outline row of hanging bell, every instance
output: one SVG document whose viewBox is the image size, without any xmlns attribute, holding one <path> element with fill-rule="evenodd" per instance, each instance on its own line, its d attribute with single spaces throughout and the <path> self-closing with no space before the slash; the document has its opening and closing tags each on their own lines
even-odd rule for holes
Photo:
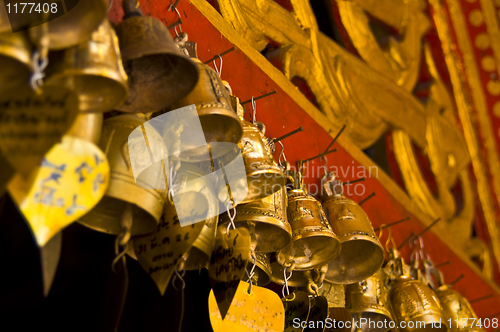
<svg viewBox="0 0 500 332">
<path fill-rule="evenodd" d="M 287 202 L 285 184 L 286 179 L 282 168 L 278 166 L 274 159 L 265 134 L 265 125 L 259 122 L 253 124 L 244 120 L 244 110 L 238 98 L 234 96 L 228 82 L 223 82 L 230 95 L 230 102 L 232 107 L 237 114 L 243 129 L 243 134 L 238 145 L 242 156 L 245 167 L 246 184 L 248 189 L 247 193 L 243 200 L 237 204 L 235 223 L 236 227 L 244 227 L 250 230 L 252 240 L 255 245 L 255 251 L 259 253 L 274 252 L 288 245 L 291 239 L 291 228 L 286 217 Z M 234 197 L 227 197 L 228 190 L 226 182 L 218 181 L 218 197 L 223 202 L 234 201 Z M 222 158 L 225 165 L 233 158 L 233 152 Z M 221 219 L 221 224 L 226 224 L 230 222 L 229 217 L 226 213 Z M 232 185 L 230 189 L 235 189 Z M 236 190 L 241 189 L 236 186 Z"/>
</svg>

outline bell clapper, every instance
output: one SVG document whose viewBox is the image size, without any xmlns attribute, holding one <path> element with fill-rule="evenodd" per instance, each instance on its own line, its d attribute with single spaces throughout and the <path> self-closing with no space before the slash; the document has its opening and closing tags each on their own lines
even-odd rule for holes
<svg viewBox="0 0 500 332">
<path fill-rule="evenodd" d="M 177 278 L 181 281 L 182 286 L 181 287 L 181 312 L 179 320 L 179 332 L 183 331 L 182 330 L 182 326 L 184 315 L 184 305 L 185 299 L 184 301 L 186 283 L 184 279 L 183 278 L 185 275 L 186 269 L 185 271 L 184 264 L 187 258 L 187 256 L 183 256 L 182 258 L 183 260 L 179 263 L 174 271 L 174 275 L 172 279 L 172 285 L 176 291 L 177 289 L 178 291 L 177 287 L 175 283 Z"/>
<path fill-rule="evenodd" d="M 129 241 L 131 237 L 131 232 L 133 221 L 132 208 L 132 204 L 127 203 L 122 213 L 120 222 L 121 232 L 117 236 L 115 242 L 115 252 L 116 256 L 112 263 L 112 269 L 116 274 L 115 266 L 122 257 L 125 265 L 125 261 L 127 250 L 128 252 Z"/>
<path fill-rule="evenodd" d="M 37 93 L 37 94 L 41 94 L 41 88 L 43 84 L 43 79 L 45 76 L 44 71 L 49 63 L 48 55 L 49 49 L 49 40 L 50 42 L 47 23 L 39 26 L 29 29 L 30 33 L 30 38 L 34 45 L 35 43 L 35 50 L 32 54 L 32 61 L 34 66 L 33 71 L 30 78 L 30 85 L 33 91 Z"/>
</svg>

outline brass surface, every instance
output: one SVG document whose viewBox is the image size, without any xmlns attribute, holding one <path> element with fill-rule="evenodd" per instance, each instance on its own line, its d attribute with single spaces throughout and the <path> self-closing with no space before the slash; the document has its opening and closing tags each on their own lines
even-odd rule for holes
<svg viewBox="0 0 500 332">
<path fill-rule="evenodd" d="M 123 63 L 129 79 L 129 98 L 116 109 L 125 112 L 137 113 L 142 112 L 146 113 L 158 111 L 171 105 L 188 94 L 194 87 L 198 79 L 198 72 L 196 66 L 175 44 L 168 30 L 161 21 L 154 18 L 141 16 L 124 19 L 115 29 L 118 37 Z"/>
<path fill-rule="evenodd" d="M 232 110 L 229 93 L 218 75 L 214 70 L 197 59 L 193 59 L 197 65 L 199 73 L 199 78 L 198 82 L 192 91 L 186 96 L 171 106 L 170 109 L 174 110 L 186 106 L 194 104 L 204 133 L 206 142 L 211 144 L 215 142 L 224 142 L 238 144 L 242 136 L 243 132 L 242 126 L 233 108 Z M 206 146 L 199 147 L 199 142 L 196 141 L 191 132 L 185 130 L 180 135 L 180 140 L 182 143 L 184 151 L 180 154 L 179 159 L 188 162 L 197 162 L 206 160 L 208 154 Z M 213 159 L 222 157 L 232 150 L 231 144 L 227 144 L 227 148 L 218 146 L 218 148 L 211 151 Z"/>
<path fill-rule="evenodd" d="M 397 278 L 389 293 L 389 300 L 391 305 L 393 317 L 400 332 L 431 331 L 439 331 L 446 332 L 448 329 L 444 321 L 444 317 L 442 311 L 442 307 L 435 293 L 430 288 L 420 281 L 412 280 L 408 275 L 404 275 Z M 433 328 L 433 322 L 439 322 L 443 322 L 440 327 Z M 400 325 L 404 320 L 405 324 Z M 414 324 L 407 324 L 412 321 Z M 407 326 L 403 329 L 402 325 Z"/>
<path fill-rule="evenodd" d="M 256 246 L 255 251 L 260 252 L 275 252 L 287 246 L 291 240 L 292 229 L 287 220 L 287 199 L 284 186 L 282 189 L 260 200 L 245 204 L 241 204 L 236 207 L 236 216 L 234 220 L 236 227 L 245 227 L 252 230 L 255 235 Z M 224 214 L 221 218 L 221 225 L 227 225 L 230 221 L 228 215 Z"/>
<path fill-rule="evenodd" d="M 369 322 L 372 321 L 377 325 L 377 322 L 386 320 L 388 322 L 392 320 L 388 299 L 388 292 L 385 285 L 385 278 L 383 270 L 379 270 L 378 272 L 365 280 L 349 285 L 345 285 L 345 299 L 346 303 L 345 307 L 349 310 L 353 319 L 364 318 Z M 382 328 L 374 328 L 366 324 L 362 326 L 362 331 L 384 332 L 389 328 L 386 322 L 386 329 Z"/>
<path fill-rule="evenodd" d="M 82 1 L 77 1 L 75 6 L 57 18 L 45 23 L 48 27 L 50 42 L 49 49 L 58 50 L 73 46 L 81 43 L 88 39 L 91 34 L 103 21 L 106 17 L 108 10 L 108 5 L 110 0 L 86 0 Z M 61 1 L 57 4 L 61 7 Z"/>
<path fill-rule="evenodd" d="M 286 179 L 280 167 L 276 164 L 264 133 L 260 130 L 258 126 L 246 121 L 242 119 L 243 135 L 239 143 L 242 151 L 242 155 L 245 165 L 245 169 L 247 177 L 248 194 L 241 204 L 250 202 L 261 199 L 283 189 L 286 183 Z"/>
<path fill-rule="evenodd" d="M 392 74 L 378 73 L 316 30 L 317 26 L 309 4 L 303 0 L 292 1 L 294 12 L 290 13 L 271 1 L 263 0 L 256 6 L 245 0 L 218 0 L 222 16 L 203 0 L 192 0 L 193 4 L 221 33 L 260 68 L 311 117 L 333 137 L 343 124 L 353 122 L 353 127 L 337 141 L 356 160 L 368 170 L 376 166 L 360 149 L 370 145 L 374 137 L 378 137 L 387 127 L 376 120 L 378 114 L 394 127 L 404 130 L 421 148 L 426 146 L 424 117 L 426 113 L 425 106 L 409 93 L 386 78 Z M 457 218 L 451 227 L 440 226 L 433 229 L 433 233 L 499 294 L 500 290 L 489 278 L 491 274 L 491 265 L 488 261 L 488 251 L 484 243 L 470 238 L 469 211 L 474 211 L 467 196 L 463 217 Z M 415 204 L 427 199 L 424 193 L 419 194 L 418 199 L 411 197 L 403 190 L 384 172 L 378 172 L 378 180 L 400 205 L 405 207 L 425 225 L 430 224 L 434 218 L 429 216 L 432 211 Z M 293 71 L 288 67 L 282 72 L 261 56 L 260 52 L 266 45 L 269 39 L 277 41 L 283 46 L 294 50 L 285 64 L 292 65 Z M 449 160 L 463 160 L 464 153 L 463 144 L 455 145 L 458 131 L 449 121 L 450 113 L 445 111 L 442 118 L 438 118 L 447 132 L 438 135 L 450 140 L 446 146 L 459 149 L 450 154 L 439 150 L 438 157 L 450 156 Z M 305 79 L 317 99 L 326 100 L 318 110 L 304 95 L 296 93 L 296 87 L 288 80 L 295 76 Z M 396 6 L 409 6 L 402 11 L 394 11 L 399 17 L 389 18 L 391 22 L 399 20 L 401 12 L 405 15 L 421 15 L 421 7 L 416 11 L 408 10 L 416 4 L 405 3 Z M 455 164 L 453 172 L 444 173 L 450 180 L 460 173 L 460 180 L 468 187 L 467 176 L 460 168 L 460 162 Z M 470 259 L 470 255 L 482 257 L 485 263 L 483 273 Z M 384 1 L 376 6 L 367 2 L 370 11 L 391 6 Z M 404 55 L 403 60 L 414 56 L 397 52 L 384 52 L 384 57 Z M 488 192 L 485 186 L 479 186 L 482 205 Z M 326 57 L 329 63 L 313 66 L 310 62 L 318 62 Z M 456 59 L 446 63 L 450 69 L 460 62 Z M 331 84 L 337 89 L 332 95 L 326 84 Z M 465 131 L 465 138 L 469 148 L 471 136 Z M 356 85 L 349 85 L 353 78 L 359 78 Z M 480 158 L 471 152 L 473 163 Z M 337 98 L 346 104 L 339 107 Z M 416 174 L 414 169 L 410 169 L 408 175 Z M 438 91 L 442 91 L 442 84 L 437 84 Z M 411 21 L 404 19 L 399 21 L 404 24 Z M 324 75 L 329 75 L 329 80 L 323 81 Z M 443 50 L 450 44 L 443 42 Z M 365 104 L 359 109 L 355 109 L 360 103 Z M 465 105 L 459 99 L 457 105 Z M 403 108 L 406 112 L 395 112 Z M 351 116 L 357 118 L 353 121 L 349 120 Z M 434 11 L 441 15 L 441 9 Z M 275 24 L 267 24 L 271 19 Z M 435 20 L 439 30 L 439 20 Z M 460 9 L 453 12 L 461 14 Z M 293 61 L 299 59 L 300 65 Z M 358 119 L 368 121 L 360 123 Z"/>
<path fill-rule="evenodd" d="M 333 283 L 350 284 L 367 279 L 379 270 L 384 261 L 384 250 L 378 238 L 375 233 L 368 217 L 361 207 L 355 202 L 340 194 L 334 194 L 326 199 L 322 204 L 328 219 L 333 230 L 339 238 L 341 245 L 341 250 L 339 255 L 334 259 L 328 263 L 328 270 L 325 279 Z"/>
<path fill-rule="evenodd" d="M 256 261 L 254 271 L 254 277 L 252 281 L 254 285 L 261 286 L 265 286 L 271 282 L 271 276 L 272 272 L 270 262 L 270 255 L 263 253 L 255 253 Z M 249 262 L 247 268 L 250 272 L 254 264 L 253 256 L 250 256 Z"/>
<path fill-rule="evenodd" d="M 145 118 L 134 115 L 122 115 L 105 120 L 99 146 L 106 155 L 110 165 L 111 171 L 110 185 L 105 195 L 93 209 L 79 220 L 80 223 L 95 230 L 116 235 L 121 232 L 120 221 L 121 213 L 127 204 L 132 204 L 133 223 L 131 231 L 132 235 L 148 234 L 154 230 L 162 215 L 165 194 L 158 190 L 154 190 L 160 186 L 152 187 L 147 183 L 136 184 L 132 171 L 129 150 L 128 136 L 135 128 L 145 123 Z M 152 140 L 161 142 L 162 138 L 158 133 L 156 138 L 152 129 L 147 131 L 150 144 Z M 143 156 L 142 160 L 150 161 L 148 151 L 140 151 L 136 156 Z M 159 182 L 162 178 L 159 173 L 157 177 Z"/>
<path fill-rule="evenodd" d="M 331 228 L 327 220 L 321 205 L 317 200 L 300 189 L 293 189 L 288 194 L 288 200 L 287 217 L 292 229 L 292 241 L 288 246 L 280 250 L 277 255 L 278 261 L 282 266 L 288 266 L 291 264 L 295 264 L 294 270 L 305 270 L 324 265 L 339 255 L 341 249 L 339 240 Z"/>
<path fill-rule="evenodd" d="M 33 68 L 31 57 L 32 45 L 31 45 L 25 32 L 14 33 L 10 32 L 0 33 L 0 92 L 4 89 L 11 88 L 24 83 L 25 85 L 28 81 L 28 78 Z"/>
<path fill-rule="evenodd" d="M 215 236 L 219 215 L 219 203 L 214 195 L 215 190 L 212 183 L 207 179 L 203 170 L 191 164 L 183 164 L 177 172 L 174 181 L 174 186 L 182 186 L 181 193 L 175 195 L 180 195 L 176 201 L 180 203 L 184 201 L 187 206 L 180 205 L 176 204 L 176 209 L 185 209 L 189 211 L 194 211 L 193 206 L 209 206 L 205 214 L 212 217 L 207 218 L 199 236 L 197 238 L 189 252 L 185 264 L 185 270 L 197 270 L 208 266 L 215 242 Z M 202 204 L 203 200 L 207 202 Z"/>
<path fill-rule="evenodd" d="M 102 113 L 91 113 L 85 114 L 79 113 L 76 118 L 72 126 L 66 134 L 66 135 L 80 138 L 84 140 L 89 141 L 95 144 L 99 144 L 102 129 L 103 121 L 103 117 Z"/>
<path fill-rule="evenodd" d="M 112 110 L 117 106 L 123 103 L 127 97 L 128 93 L 127 76 L 124 70 L 118 43 L 118 39 L 110 23 L 106 19 L 91 35 L 89 39 L 78 45 L 63 51 L 52 53 L 49 61 L 50 65 L 46 70 L 47 78 L 44 83 L 57 86 L 63 85 L 75 91 L 79 97 L 79 108 L 81 112 L 104 112 Z"/>
<path fill-rule="evenodd" d="M 325 280 L 323 283 L 323 287 L 319 288 L 319 294 L 323 296 L 327 299 L 329 308 L 346 308 L 346 299 L 345 286 L 340 284 L 336 284 L 329 282 Z"/>
<path fill-rule="evenodd" d="M 445 285 L 443 285 L 435 291 L 443 308 L 443 315 L 449 328 L 450 332 L 466 331 L 471 332 L 478 332 L 485 331 L 479 327 L 478 318 L 468 300 L 459 293 Z"/>
</svg>

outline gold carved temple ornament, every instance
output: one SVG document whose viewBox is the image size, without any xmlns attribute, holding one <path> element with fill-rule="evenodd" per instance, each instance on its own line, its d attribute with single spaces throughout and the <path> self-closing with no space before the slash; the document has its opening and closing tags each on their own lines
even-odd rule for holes
<svg viewBox="0 0 500 332">
<path fill-rule="evenodd" d="M 398 201 L 427 225 L 437 215 L 447 220 L 440 230 L 453 228 L 452 235 L 440 234 L 437 226 L 434 232 L 475 271 L 479 270 L 470 260 L 471 256 L 480 256 L 485 263 L 482 272 L 489 280 L 492 271 L 487 248 L 482 241 L 471 238 L 474 204 L 470 177 L 466 170 L 470 160 L 470 143 L 465 141 L 453 119 L 454 109 L 451 100 L 435 70 L 433 72 L 434 83 L 429 101 L 424 104 L 411 94 L 419 73 L 421 61 L 426 61 L 429 68 L 435 67 L 429 54 L 420 60 L 421 49 L 426 47 L 421 38 L 430 26 L 421 1 L 411 0 L 396 4 L 384 0 L 384 4 L 368 0 L 338 1 L 342 21 L 351 20 L 351 30 L 345 26 L 363 60 L 356 58 L 319 31 L 310 4 L 304 0 L 291 0 L 294 10 L 290 13 L 272 0 L 217 0 L 222 17 L 204 0 L 192 0 L 193 5 L 226 37 L 262 68 L 272 78 L 281 83 L 283 79 L 276 71 L 258 52 L 264 50 L 270 39 L 280 44 L 280 48 L 267 53 L 288 80 L 299 77 L 305 80 L 317 100 L 319 110 L 302 96 L 292 96 L 308 113 L 330 133 L 334 133 L 338 124 L 347 124 L 346 135 L 338 141 L 356 159 L 366 167 L 374 163 L 359 150 L 371 145 L 391 127 L 397 147 L 408 154 L 398 160 L 407 187 L 412 187 L 406 195 L 385 173 L 380 175 L 379 180 Z M 382 49 L 367 28 L 366 12 L 404 32 L 404 37 L 392 40 L 388 48 Z M 437 198 L 432 195 L 424 180 L 415 158 L 411 142 L 428 152 L 432 170 L 438 183 L 439 193 Z M 463 188 L 465 205 L 457 216 L 455 202 L 449 190 L 459 180 Z M 389 16 L 378 10 L 395 5 Z M 495 251 L 495 257 L 500 263 L 500 252 Z"/>
</svg>

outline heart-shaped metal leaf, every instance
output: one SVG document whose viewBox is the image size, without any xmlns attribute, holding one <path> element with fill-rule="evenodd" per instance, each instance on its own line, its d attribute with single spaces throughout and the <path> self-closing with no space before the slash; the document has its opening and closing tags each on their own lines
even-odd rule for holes
<svg viewBox="0 0 500 332">
<path fill-rule="evenodd" d="M 244 276 L 250 253 L 250 234 L 248 230 L 244 228 L 231 229 L 228 234 L 225 227 L 219 227 L 213 252 L 212 252 L 209 270 L 209 278 L 214 295 L 223 321 L 232 302 L 241 280 Z"/>
<path fill-rule="evenodd" d="M 282 332 L 284 328 L 284 310 L 283 305 L 278 295 L 272 291 L 262 287 L 253 285 L 249 294 L 249 284 L 241 280 L 237 289 L 230 307 L 224 320 L 222 317 L 213 291 L 210 292 L 209 299 L 209 311 L 211 324 L 214 332 L 260 331 L 277 332 Z"/>
<path fill-rule="evenodd" d="M 140 236 L 133 237 L 134 252 L 139 262 L 145 271 L 149 274 L 156 284 L 162 295 L 164 294 L 172 276 L 183 255 L 190 250 L 206 222 L 204 221 L 181 227 L 174 204 L 167 202 L 164 207 L 164 212 L 156 231 L 152 233 Z M 189 200 L 189 196 L 185 197 Z"/>
<path fill-rule="evenodd" d="M 76 118 L 79 104 L 77 94 L 63 87 L 44 87 L 40 94 L 36 94 L 24 87 L 2 92 L 0 99 L 0 148 L 7 159 L 13 167 L 25 177 L 29 175 L 32 170 L 39 166 L 40 162 L 45 155 L 62 137 L 70 128 Z"/>
<path fill-rule="evenodd" d="M 108 186 L 110 169 L 104 153 L 92 143 L 72 136 L 64 136 L 61 143 L 56 144 L 43 159 L 38 170 L 33 171 L 26 179 L 18 173 L 8 184 L 8 190 L 13 199 L 30 226 L 38 245 L 42 247 L 56 234 L 64 228 L 81 217 L 93 208 L 103 196 Z"/>
</svg>

